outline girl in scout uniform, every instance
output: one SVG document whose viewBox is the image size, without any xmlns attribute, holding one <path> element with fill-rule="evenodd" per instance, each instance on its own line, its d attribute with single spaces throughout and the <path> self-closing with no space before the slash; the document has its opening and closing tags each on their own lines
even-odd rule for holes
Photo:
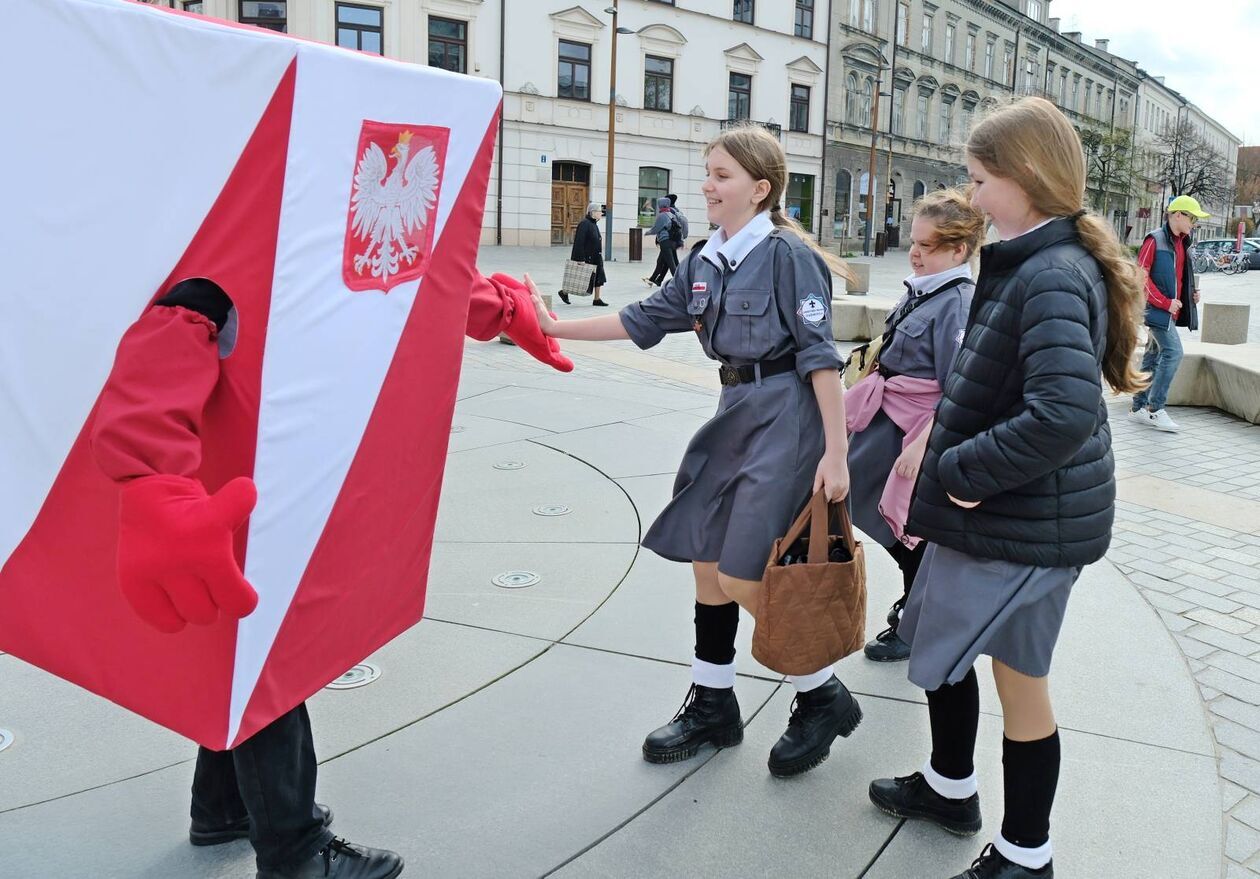
<svg viewBox="0 0 1260 879">
<path fill-rule="evenodd" d="M 696 642 L 692 687 L 674 720 L 648 735 L 642 750 L 648 762 L 669 763 L 691 758 L 706 742 L 722 748 L 742 742 L 742 720 L 735 694 L 735 639 L 740 605 L 752 614 L 773 540 L 782 535 L 813 491 L 822 486 L 833 500 L 848 493 L 847 441 L 839 365 L 831 328 L 831 273 L 848 273 L 842 262 L 820 251 L 780 207 L 787 179 L 785 154 L 777 140 L 759 125 L 726 130 L 705 149 L 706 177 L 702 186 L 709 221 L 719 226 L 712 238 L 693 247 L 670 282 L 652 295 L 612 316 L 568 321 L 553 320 L 535 290 L 535 305 L 544 332 L 557 338 L 589 340 L 630 339 L 643 349 L 656 345 L 669 333 L 694 332 L 708 357 L 719 362 L 722 391 L 716 415 L 693 437 L 678 471 L 673 498 L 643 538 L 643 546 L 670 560 L 691 562 L 696 582 L 695 618 Z M 769 754 L 769 770 L 778 777 L 799 774 L 823 761 L 837 735 L 849 735 L 862 718 L 858 704 L 829 668 L 792 679 L 797 692 L 787 729 Z"/>
<path fill-rule="evenodd" d="M 970 204 L 969 194 L 957 189 L 933 191 L 915 204 L 909 255 L 913 273 L 905 280 L 906 293 L 889 315 L 877 369 L 846 392 L 846 414 L 851 432 L 849 458 L 852 486 L 849 500 L 854 524 L 885 548 L 902 571 L 904 592 L 888 613 L 889 627 L 865 648 L 865 656 L 874 661 L 896 661 L 908 659 L 910 648 L 896 633 L 899 619 L 927 545 L 904 531 L 909 502 L 931 429 L 933 413 L 957 352 L 975 288 L 969 264 L 984 234 L 985 217 Z"/>
<path fill-rule="evenodd" d="M 1003 711 L 1004 815 L 1000 831 L 960 879 L 1048 879 L 1054 875 L 1048 824 L 1060 766 L 1060 742 L 1047 688 L 1050 663 L 1070 591 L 1084 566 L 1103 557 L 1109 543 L 1115 500 L 1114 464 L 1102 381 L 1127 394 L 1145 384 L 1132 363 L 1142 291 L 1134 262 L 1105 221 L 1080 209 L 1087 179 L 1079 136 L 1057 107 L 1041 98 L 1025 98 L 996 111 L 974 129 L 966 148 L 974 205 L 988 215 L 1002 241 L 982 247 L 980 273 L 962 345 L 944 389 L 910 511 L 908 531 L 930 542 L 899 627 L 910 647 L 909 680 L 927 691 L 932 740 L 931 755 L 920 773 L 873 781 L 868 794 L 877 807 L 897 817 L 926 819 L 962 836 L 977 833 L 982 825 L 973 760 L 979 713 L 978 686 L 973 664 L 979 654 L 989 654 Z"/>
</svg>

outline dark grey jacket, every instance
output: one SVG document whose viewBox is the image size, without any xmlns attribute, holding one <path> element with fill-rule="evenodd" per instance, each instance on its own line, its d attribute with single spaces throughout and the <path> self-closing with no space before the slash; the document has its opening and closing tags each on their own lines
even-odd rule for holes
<svg viewBox="0 0 1260 879">
<path fill-rule="evenodd" d="M 1107 294 L 1099 266 L 1080 243 L 1072 219 L 1057 219 L 1032 233 L 982 248 L 981 269 L 962 346 L 944 389 L 910 514 L 907 532 L 971 555 L 1048 567 L 1076 567 L 1100 560 L 1108 547 L 1114 513 L 1115 488 L 1111 436 L 1101 385 L 1101 365 L 1106 346 Z M 946 496 L 982 503 L 964 510 Z"/>
</svg>

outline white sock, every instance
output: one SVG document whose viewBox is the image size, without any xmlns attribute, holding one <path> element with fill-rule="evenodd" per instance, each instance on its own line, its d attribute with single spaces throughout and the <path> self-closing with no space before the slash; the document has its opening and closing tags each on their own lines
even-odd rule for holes
<svg viewBox="0 0 1260 879">
<path fill-rule="evenodd" d="M 1030 848 L 1018 846 L 1008 841 L 999 833 L 994 841 L 994 846 L 999 853 L 1012 862 L 1029 869 L 1039 869 L 1049 863 L 1052 858 L 1052 850 L 1050 840 L 1036 848 Z"/>
<path fill-rule="evenodd" d="M 833 667 L 829 666 L 814 673 L 807 675 L 794 675 L 788 676 L 798 693 L 804 693 L 816 689 L 831 679 L 834 673 Z"/>
<path fill-rule="evenodd" d="M 963 800 L 978 792 L 978 783 L 975 771 L 966 779 L 949 779 L 937 772 L 932 766 L 929 758 L 922 769 L 922 773 L 929 785 L 937 794 L 948 799 Z"/>
<path fill-rule="evenodd" d="M 692 664 L 692 675 L 693 683 L 710 688 L 719 689 L 733 688 L 736 680 L 736 666 L 734 662 L 721 665 L 711 663 L 693 657 Z"/>
</svg>

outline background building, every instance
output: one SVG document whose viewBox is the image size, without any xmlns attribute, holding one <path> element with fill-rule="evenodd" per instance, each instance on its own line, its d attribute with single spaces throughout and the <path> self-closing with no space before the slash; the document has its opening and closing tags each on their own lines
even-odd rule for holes
<svg viewBox="0 0 1260 879">
<path fill-rule="evenodd" d="M 483 227 L 483 242 L 526 245 L 567 244 L 587 203 L 606 199 L 612 40 L 617 39 L 613 245 L 624 248 L 630 226 L 651 224 L 653 199 L 672 191 L 703 235 L 702 146 L 733 120 L 754 120 L 778 134 L 787 152 L 790 178 L 784 207 L 829 246 L 861 250 L 873 134 L 876 147 L 874 232 L 885 231 L 892 246 L 907 246 L 909 207 L 922 193 L 966 181 L 962 147 L 977 112 L 1020 95 L 1042 95 L 1060 107 L 1081 134 L 1089 170 L 1087 201 L 1133 243 L 1158 222 L 1174 188 L 1198 185 L 1189 156 L 1207 162 L 1204 192 L 1193 192 L 1211 213 L 1200 234 L 1222 234 L 1234 196 L 1239 140 L 1158 78 L 1110 52 L 1107 39 L 1085 44 L 1079 32 L 1062 33 L 1050 0 L 612 0 L 576 4 L 560 0 L 146 0 L 152 2 L 498 80 L 504 85 L 504 117 Z M 614 35 L 609 3 L 618 3 L 620 38 Z"/>
</svg>

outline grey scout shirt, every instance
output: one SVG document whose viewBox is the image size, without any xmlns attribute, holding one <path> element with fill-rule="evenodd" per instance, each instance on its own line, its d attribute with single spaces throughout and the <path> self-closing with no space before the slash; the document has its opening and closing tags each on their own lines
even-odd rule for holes
<svg viewBox="0 0 1260 879">
<path fill-rule="evenodd" d="M 839 369 L 840 361 L 833 338 L 831 322 L 831 274 L 821 257 L 793 232 L 776 229 L 765 211 L 728 240 L 721 229 L 701 247 L 692 248 L 669 283 L 645 299 L 621 309 L 619 316 L 632 341 L 644 350 L 657 344 L 669 333 L 696 331 L 706 356 L 725 364 L 742 366 L 796 352 L 796 371 L 803 382 L 816 369 Z"/>
</svg>

